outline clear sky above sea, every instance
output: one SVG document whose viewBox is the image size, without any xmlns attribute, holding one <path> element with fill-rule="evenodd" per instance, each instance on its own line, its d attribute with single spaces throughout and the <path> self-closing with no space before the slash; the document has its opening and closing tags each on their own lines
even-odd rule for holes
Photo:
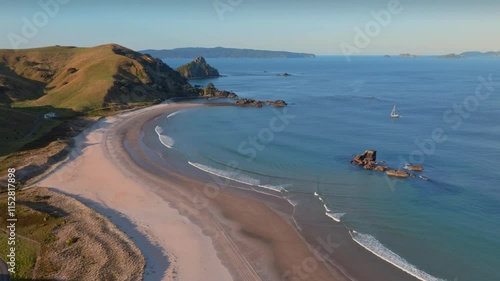
<svg viewBox="0 0 500 281">
<path fill-rule="evenodd" d="M 0 0 L 0 48 L 27 48 L 52 45 L 94 46 L 109 43 L 117 43 L 136 50 L 147 49 L 167 49 L 181 47 L 228 47 L 309 52 L 321 55 L 343 53 L 342 45 L 355 47 L 359 55 L 412 53 L 417 54 L 442 54 L 474 50 L 485 51 L 500 51 L 500 0 L 453 1 L 441 0 L 400 0 L 399 14 L 391 13 L 387 7 L 392 0 L 192 0 L 133 0 L 112 1 L 54 0 Z M 356 26 L 361 30 L 375 21 L 373 12 L 389 11 L 391 19 L 378 30 L 374 27 L 368 43 L 356 44 Z"/>
</svg>

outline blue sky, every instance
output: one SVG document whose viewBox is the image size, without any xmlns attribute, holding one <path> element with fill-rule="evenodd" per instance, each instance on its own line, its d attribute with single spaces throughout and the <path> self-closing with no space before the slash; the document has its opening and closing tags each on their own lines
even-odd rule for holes
<svg viewBox="0 0 500 281">
<path fill-rule="evenodd" d="M 0 0 L 2 5 L 0 12 L 0 48 L 11 48 L 15 45 L 22 48 L 56 45 L 92 46 L 109 43 L 117 43 L 133 49 L 167 49 L 179 47 L 213 47 L 217 46 L 307 52 L 318 54 L 342 54 L 342 46 L 355 46 L 359 55 L 412 53 L 419 54 L 441 54 L 474 50 L 500 50 L 500 1 L 480 0 L 473 1 L 417 0 L 400 0 L 399 13 L 393 15 L 387 7 L 389 2 L 398 0 L 267 0 L 192 0 L 134 1 L 30 0 L 26 1 Z M 363 31 L 369 25 L 378 24 L 380 29 L 368 37 L 369 43 L 361 46 L 355 44 L 356 27 Z M 373 12 L 388 11 L 392 18 L 385 27 L 375 20 Z M 59 10 L 45 18 L 43 13 L 47 14 L 39 2 L 51 4 L 51 10 Z M 25 36 L 22 29 L 27 25 L 26 20 L 35 26 L 37 30 Z"/>
</svg>

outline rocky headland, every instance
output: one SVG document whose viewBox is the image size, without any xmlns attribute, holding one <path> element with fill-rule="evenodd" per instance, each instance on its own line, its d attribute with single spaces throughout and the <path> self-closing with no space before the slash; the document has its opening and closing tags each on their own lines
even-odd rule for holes
<svg viewBox="0 0 500 281">
<path fill-rule="evenodd" d="M 184 78 L 189 79 L 203 79 L 221 77 L 218 70 L 211 66 L 206 62 L 205 58 L 198 56 L 191 62 L 177 68 L 176 71 L 180 73 Z"/>
</svg>

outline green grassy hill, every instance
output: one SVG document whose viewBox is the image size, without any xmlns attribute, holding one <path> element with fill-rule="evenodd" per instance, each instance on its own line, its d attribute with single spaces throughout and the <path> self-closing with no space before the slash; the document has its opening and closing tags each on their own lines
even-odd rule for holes
<svg viewBox="0 0 500 281">
<path fill-rule="evenodd" d="M 65 47 L 59 46 L 20 50 L 0 50 L 0 159 L 28 144 L 46 135 L 69 118 L 84 115 L 103 115 L 120 110 L 155 103 L 173 97 L 198 96 L 202 90 L 192 87 L 185 78 L 160 60 L 134 51 L 115 44 L 109 44 L 90 48 Z M 44 113 L 55 112 L 60 119 L 44 119 Z"/>
<path fill-rule="evenodd" d="M 0 103 L 18 106 L 51 106 L 55 108 L 71 109 L 77 112 L 86 112 L 116 106 L 151 102 L 179 96 L 196 95 L 196 90 L 191 87 L 187 80 L 161 61 L 115 44 L 109 44 L 90 48 L 62 47 L 52 47 L 22 50 L 0 50 Z"/>
</svg>

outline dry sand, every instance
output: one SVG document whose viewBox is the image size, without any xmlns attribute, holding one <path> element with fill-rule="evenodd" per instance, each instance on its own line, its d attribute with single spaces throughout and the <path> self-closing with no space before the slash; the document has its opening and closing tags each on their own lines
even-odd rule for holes
<svg viewBox="0 0 500 281">
<path fill-rule="evenodd" d="M 266 204 L 239 194 L 222 190 L 210 193 L 210 187 L 201 182 L 172 173 L 150 162 L 150 168 L 146 170 L 136 164 L 127 152 L 124 143 L 135 152 L 139 152 L 141 129 L 148 120 L 165 113 L 197 105 L 189 104 L 164 104 L 103 119 L 78 138 L 70 160 L 40 182 L 39 185 L 50 187 L 76 198 L 105 215 L 135 242 L 146 258 L 145 280 L 225 281 L 223 280 L 348 280 L 343 275 L 315 259 L 313 265 L 307 262 L 313 260 L 314 254 L 291 224 Z M 298 276 L 291 273 L 287 279 L 282 275 L 298 267 L 302 273 Z"/>
</svg>

